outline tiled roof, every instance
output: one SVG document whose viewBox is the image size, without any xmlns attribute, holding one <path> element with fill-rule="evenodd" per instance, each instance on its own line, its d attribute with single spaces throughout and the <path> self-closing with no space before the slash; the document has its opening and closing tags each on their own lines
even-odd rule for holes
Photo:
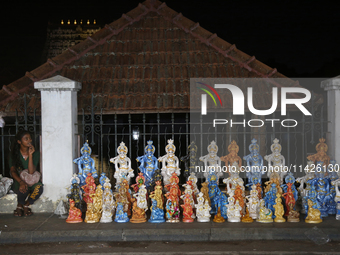
<svg viewBox="0 0 340 255">
<path fill-rule="evenodd" d="M 70 79 L 81 82 L 83 87 L 78 94 L 78 109 L 85 108 L 90 102 L 92 93 L 96 94 L 95 103 L 98 109 L 103 108 L 105 113 L 148 112 L 161 112 L 170 111 L 175 112 L 188 111 L 190 103 L 189 96 L 189 78 L 234 77 L 284 78 L 282 74 L 260 62 L 255 58 L 244 53 L 229 43 L 201 27 L 198 23 L 192 21 L 168 7 L 163 3 L 157 0 L 147 0 L 134 9 L 85 40 L 45 63 L 31 72 L 27 72 L 25 76 L 4 87 L 0 92 L 0 109 L 11 115 L 19 105 L 18 96 L 25 93 L 31 96 L 30 107 L 35 108 L 40 108 L 40 93 L 32 87 L 34 82 L 57 75 L 61 75 Z M 263 100 L 271 105 L 271 94 L 269 100 Z M 297 86 L 295 83 L 287 86 Z"/>
</svg>

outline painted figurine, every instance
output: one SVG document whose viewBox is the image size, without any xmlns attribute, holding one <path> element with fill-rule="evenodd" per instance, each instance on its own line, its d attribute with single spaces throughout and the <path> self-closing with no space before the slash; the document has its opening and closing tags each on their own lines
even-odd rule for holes
<svg viewBox="0 0 340 255">
<path fill-rule="evenodd" d="M 185 194 L 185 196 L 183 200 L 184 202 L 184 204 L 180 206 L 183 208 L 183 217 L 182 221 L 188 223 L 193 222 L 195 218 L 195 216 L 193 212 L 192 201 L 192 196 L 189 194 Z"/>
<path fill-rule="evenodd" d="M 308 160 L 307 165 L 304 169 L 305 173 L 305 176 L 296 179 L 296 181 L 301 184 L 300 185 L 298 188 L 300 195 L 302 199 L 302 204 L 301 213 L 305 214 L 307 213 L 305 208 L 307 208 L 307 200 L 308 194 L 311 189 L 311 184 L 307 181 L 314 179 L 315 177 L 315 167 L 313 167 L 313 161 L 309 161 Z"/>
<path fill-rule="evenodd" d="M 70 205 L 68 218 L 66 220 L 67 223 L 79 223 L 83 221 L 82 218 L 82 213 L 80 209 L 79 209 L 75 206 L 75 202 L 71 199 L 69 199 L 69 203 Z"/>
<path fill-rule="evenodd" d="M 257 177 L 259 182 L 261 183 L 261 177 L 264 173 L 262 168 L 263 166 L 263 159 L 261 155 L 259 155 L 259 146 L 257 143 L 257 139 L 253 138 L 249 147 L 250 154 L 247 155 L 242 158 L 247 161 L 247 167 L 249 167 L 249 171 L 246 172 L 246 175 L 249 180 L 252 180 L 253 177 Z"/>
<path fill-rule="evenodd" d="M 202 184 L 201 191 L 203 194 L 204 200 L 208 202 L 209 204 L 210 206 L 211 204 L 211 203 L 209 195 L 209 191 L 208 184 L 210 183 L 206 182 L 203 182 Z"/>
<path fill-rule="evenodd" d="M 322 222 L 321 215 L 320 211 L 317 209 L 313 208 L 314 204 L 312 201 L 313 200 L 308 199 L 308 206 L 307 217 L 305 218 L 305 222 L 308 223 L 320 223 Z"/>
<path fill-rule="evenodd" d="M 147 193 L 146 187 L 145 185 L 141 185 L 137 193 L 132 196 L 135 197 L 137 199 L 136 201 L 138 208 L 140 208 L 144 210 L 146 212 L 148 210 L 147 199 L 146 197 Z"/>
<path fill-rule="evenodd" d="M 128 184 L 130 183 L 130 179 L 135 176 L 134 175 L 134 171 L 131 167 L 131 161 L 127 156 L 128 148 L 126 147 L 124 142 L 121 142 L 119 147 L 117 149 L 118 156 L 115 157 L 110 159 L 110 162 L 114 164 L 115 166 L 115 170 L 114 177 L 116 180 L 116 186 L 118 187 L 123 181 L 125 178 L 128 182 Z"/>
<path fill-rule="evenodd" d="M 133 205 L 132 206 L 132 216 L 130 220 L 131 223 L 141 223 L 146 222 L 146 216 L 145 211 L 144 209 L 139 207 L 138 204 L 137 200 L 134 197 L 132 200 Z"/>
<path fill-rule="evenodd" d="M 181 157 L 181 162 L 182 160 L 185 164 L 185 169 L 183 174 L 186 179 L 195 171 L 195 167 L 197 164 L 197 157 L 196 155 L 197 151 L 197 147 L 194 141 L 192 141 L 190 145 L 188 147 L 188 154 L 185 156 Z"/>
<path fill-rule="evenodd" d="M 80 178 L 76 175 L 78 174 L 74 174 L 70 181 L 71 183 L 71 193 L 67 195 L 67 198 L 73 200 L 75 204 L 75 207 L 81 210 L 82 208 L 82 202 L 81 204 L 82 199 L 82 195 L 79 184 L 80 184 Z"/>
<path fill-rule="evenodd" d="M 89 223 L 98 223 L 100 219 L 98 216 L 98 215 L 94 209 L 93 204 L 91 203 L 87 203 L 87 209 L 85 218 L 84 222 Z"/>
<path fill-rule="evenodd" d="M 99 182 L 102 187 L 102 188 L 104 192 L 104 185 L 106 181 L 108 178 L 105 173 L 106 172 L 102 172 L 99 179 Z"/>
<path fill-rule="evenodd" d="M 241 216 L 244 214 L 245 201 L 244 188 L 243 186 L 243 190 L 241 186 L 237 185 L 233 196 L 235 200 L 235 204 L 238 200 L 239 205 L 241 208 L 240 212 Z"/>
<path fill-rule="evenodd" d="M 145 178 L 143 174 L 144 173 L 138 173 L 138 176 L 136 178 L 136 183 L 131 185 L 131 188 L 132 186 L 134 192 L 137 193 L 138 193 L 138 191 L 141 185 L 144 185 L 145 187 Z"/>
<path fill-rule="evenodd" d="M 281 155 L 281 144 L 280 146 L 279 141 L 276 137 L 273 141 L 273 143 L 270 148 L 271 148 L 272 154 L 264 156 L 264 160 L 268 161 L 268 170 L 267 175 L 269 179 L 275 178 L 279 178 L 281 184 L 283 183 L 283 179 L 286 174 L 287 176 L 288 171 L 285 167 L 285 159 L 283 155 Z"/>
<path fill-rule="evenodd" d="M 82 186 L 82 188 L 84 192 L 83 196 L 83 200 L 87 203 L 92 203 L 93 201 L 91 195 L 95 193 L 96 187 L 94 180 L 94 179 L 91 173 L 88 173 L 85 181 L 86 183 L 86 184 Z"/>
<path fill-rule="evenodd" d="M 241 222 L 246 223 L 252 223 L 254 221 L 252 217 L 250 217 L 248 209 L 248 207 L 246 207 L 246 212 L 244 216 L 242 216 L 241 221 Z"/>
<path fill-rule="evenodd" d="M 203 162 L 204 164 L 204 176 L 207 182 L 209 175 L 213 173 L 217 178 L 216 180 L 218 185 L 219 183 L 219 178 L 223 176 L 223 173 L 221 167 L 221 161 L 220 157 L 217 156 L 218 148 L 215 141 L 212 141 L 208 147 L 208 154 L 199 158 L 199 160 Z"/>
<path fill-rule="evenodd" d="M 239 147 L 236 142 L 236 141 L 233 140 L 229 146 L 228 145 L 228 150 L 229 154 L 220 158 L 221 160 L 225 162 L 225 166 L 232 166 L 236 164 L 239 168 L 242 166 L 242 160 L 238 155 Z M 230 171 L 229 172 L 230 174 Z"/>
<path fill-rule="evenodd" d="M 182 185 L 185 189 L 182 195 L 181 194 L 181 198 L 184 202 L 186 198 L 187 200 L 187 196 L 190 200 L 190 203 L 192 208 L 194 208 L 195 204 L 194 194 L 193 193 L 192 186 L 190 185 L 191 183 L 191 181 L 187 181 L 187 183 Z M 193 212 L 193 216 L 195 219 L 195 215 Z"/>
<path fill-rule="evenodd" d="M 220 223 L 221 223 L 225 222 L 225 220 L 221 215 L 221 211 L 220 207 L 219 207 L 216 215 L 214 216 L 213 221 L 213 222 Z"/>
<path fill-rule="evenodd" d="M 178 158 L 175 155 L 176 148 L 174 144 L 172 139 L 168 139 L 168 144 L 165 149 L 167 154 L 159 158 L 158 159 L 159 162 L 162 162 L 162 168 L 161 170 L 162 172 L 164 186 L 170 183 L 170 178 L 174 172 L 178 176 L 180 175 L 180 171 Z"/>
<path fill-rule="evenodd" d="M 278 193 L 276 194 L 275 205 L 273 206 L 275 210 L 275 217 L 274 222 L 281 223 L 285 222 L 286 221 L 283 217 L 284 213 L 284 208 L 282 204 L 282 202 L 281 195 Z"/>
<path fill-rule="evenodd" d="M 265 204 L 265 206 L 269 209 L 270 209 L 273 214 L 274 217 L 273 218 L 275 217 L 275 210 L 274 206 L 276 197 L 277 192 L 278 194 L 278 189 L 276 188 L 276 184 L 272 182 L 270 190 L 266 193 L 264 198 Z"/>
<path fill-rule="evenodd" d="M 323 162 L 323 166 L 324 164 L 327 168 L 330 162 L 330 157 L 326 154 L 328 149 L 328 147 L 326 143 L 324 138 L 320 138 L 319 141 L 320 142 L 316 145 L 316 149 L 317 153 L 312 155 L 310 155 L 306 158 L 309 160 L 314 162 L 315 164 L 316 165 L 318 161 L 319 161 Z"/>
<path fill-rule="evenodd" d="M 164 202 L 163 198 L 162 187 L 161 185 L 157 185 L 156 184 L 155 189 L 150 195 L 150 198 L 156 200 L 158 209 L 162 210 L 163 212 L 163 206 Z"/>
<path fill-rule="evenodd" d="M 287 216 L 289 215 L 290 205 L 292 205 L 294 209 L 295 205 L 295 204 L 298 198 L 298 193 L 295 187 L 294 182 L 295 184 L 295 179 L 292 174 L 293 173 L 289 173 L 285 178 L 286 184 L 282 185 L 284 192 L 282 195 L 285 200 L 286 210 L 285 216 Z"/>
<path fill-rule="evenodd" d="M 340 178 L 334 181 L 332 181 L 332 185 L 334 186 L 336 193 L 334 200 L 337 204 L 337 207 L 336 220 L 340 220 L 340 189 L 339 191 Z"/>
<path fill-rule="evenodd" d="M 90 195 L 92 199 L 93 209 L 93 213 L 97 215 L 98 221 L 101 217 L 102 211 L 103 197 L 103 193 L 102 186 L 100 185 L 98 185 L 95 193 Z"/>
<path fill-rule="evenodd" d="M 128 216 L 129 208 L 129 204 L 130 204 L 127 196 L 128 192 L 126 191 L 126 187 L 122 185 L 121 185 L 118 191 L 119 192 L 115 194 L 115 198 L 118 206 L 118 204 L 121 204 L 123 209 L 122 209 Z M 116 217 L 118 213 L 122 218 L 122 216 L 120 212 L 117 212 L 118 208 L 116 210 Z"/>
<path fill-rule="evenodd" d="M 234 162 L 229 172 L 229 177 L 225 179 L 223 179 L 223 183 L 227 184 L 226 185 L 226 189 L 227 193 L 229 196 L 233 196 L 237 185 L 244 189 L 244 183 L 242 179 L 239 175 L 240 171 L 240 169 L 236 162 Z"/>
<path fill-rule="evenodd" d="M 240 205 L 238 199 L 236 202 L 234 197 L 229 197 L 228 200 L 229 204 L 227 206 L 227 212 L 228 222 L 240 222 L 241 220 L 241 212 L 242 208 Z"/>
<path fill-rule="evenodd" d="M 269 209 L 265 207 L 265 203 L 264 199 L 261 199 L 260 202 L 259 216 L 258 217 L 257 222 L 264 223 L 269 223 L 273 222 L 272 216 L 273 212 Z"/>
<path fill-rule="evenodd" d="M 210 220 L 210 215 L 209 210 L 210 212 L 210 207 L 208 201 L 204 201 L 203 193 L 201 191 L 198 195 L 197 200 L 197 204 L 195 204 L 197 220 L 199 222 L 209 222 Z M 208 208 L 208 212 L 207 210 Z"/>
<path fill-rule="evenodd" d="M 193 171 L 188 178 L 188 181 L 191 181 L 191 184 L 194 195 L 197 196 L 199 192 L 197 185 L 197 181 L 198 181 L 195 173 Z"/>
<path fill-rule="evenodd" d="M 210 214 L 216 214 L 217 212 L 218 207 L 217 204 L 217 199 L 220 195 L 221 192 L 217 184 L 217 176 L 214 174 L 210 174 L 208 177 L 209 198 L 211 203 L 211 209 L 212 207 Z"/>
<path fill-rule="evenodd" d="M 168 199 L 166 203 L 166 214 L 167 222 L 172 223 L 178 223 L 180 221 L 179 218 L 180 214 L 179 205 L 175 200 Z"/>
<path fill-rule="evenodd" d="M 336 214 L 337 212 L 336 205 L 337 207 L 337 202 L 335 201 L 336 193 L 336 189 L 334 185 L 332 183 L 338 179 L 339 178 L 338 173 L 335 168 L 336 164 L 336 162 L 335 160 L 331 160 L 327 170 L 328 173 L 326 178 L 328 179 L 329 185 L 329 194 L 330 192 L 329 200 L 327 205 L 328 209 L 327 213 L 330 214 Z"/>
<path fill-rule="evenodd" d="M 115 210 L 115 202 L 113 196 L 113 194 L 111 188 L 110 180 L 107 178 L 105 181 L 104 185 L 103 200 L 102 212 L 102 216 L 100 220 L 101 223 L 108 223 L 112 222 L 112 218 Z"/>
<path fill-rule="evenodd" d="M 116 212 L 115 219 L 114 221 L 118 223 L 124 223 L 129 222 L 129 219 L 127 214 L 124 210 L 124 206 L 123 203 L 119 202 L 117 202 L 117 207 Z"/>
<path fill-rule="evenodd" d="M 139 169 L 143 175 L 145 179 L 144 185 L 145 185 L 148 190 L 150 190 L 152 186 L 152 184 L 154 180 L 154 176 L 155 172 L 158 168 L 158 161 L 156 157 L 154 156 L 155 148 L 153 144 L 153 141 L 149 140 L 147 143 L 147 145 L 144 150 L 145 151 L 145 155 L 141 156 L 136 159 L 140 164 Z"/>
<path fill-rule="evenodd" d="M 150 196 L 152 201 L 152 205 L 150 209 L 151 211 L 151 215 L 149 221 L 149 222 L 154 223 L 160 223 L 165 222 L 164 215 L 164 211 L 162 210 L 164 209 L 159 208 L 157 200 L 151 197 L 151 194 Z M 163 208 L 163 204 L 162 207 Z"/>
<path fill-rule="evenodd" d="M 258 192 L 255 185 L 253 185 L 249 196 L 246 196 L 247 201 L 248 199 L 247 208 L 249 212 L 249 216 L 253 219 L 257 219 L 258 215 L 259 201 L 260 201 L 258 197 Z"/>
<path fill-rule="evenodd" d="M 328 215 L 328 202 L 330 201 L 331 197 L 330 190 L 330 186 L 329 179 L 325 177 L 325 173 L 321 170 L 317 170 L 316 174 L 315 172 L 316 178 L 310 181 L 312 185 L 314 185 L 317 195 L 317 200 L 320 206 L 319 211 L 320 209 L 321 217 L 327 217 Z M 322 164 L 322 162 L 318 162 L 319 167 L 321 168 Z"/>
<path fill-rule="evenodd" d="M 91 174 L 93 178 L 97 178 L 98 176 L 97 172 L 95 168 L 95 163 L 93 159 L 91 157 L 91 153 L 92 151 L 87 142 L 86 141 L 81 149 L 81 152 L 82 156 L 72 161 L 78 165 L 78 176 L 80 180 L 80 184 L 81 188 L 85 183 L 88 173 L 90 173 Z"/>
<path fill-rule="evenodd" d="M 292 204 L 289 204 L 289 213 L 287 218 L 287 222 L 299 222 L 300 220 L 299 218 L 300 214 L 298 212 L 294 210 L 294 208 Z"/>
</svg>

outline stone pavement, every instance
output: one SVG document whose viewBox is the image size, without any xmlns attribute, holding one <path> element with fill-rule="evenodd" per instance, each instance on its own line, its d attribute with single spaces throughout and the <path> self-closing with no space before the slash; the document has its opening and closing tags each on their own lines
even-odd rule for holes
<svg viewBox="0 0 340 255">
<path fill-rule="evenodd" d="M 0 243 L 31 243 L 54 242 L 98 241 L 112 241 L 116 242 L 129 241 L 180 241 L 184 242 L 188 241 L 205 242 L 219 241 L 274 240 L 291 240 L 310 241 L 312 237 L 316 242 L 320 241 L 324 238 L 329 238 L 333 241 L 340 241 L 340 221 L 335 220 L 335 216 L 328 216 L 321 224 L 308 224 L 303 221 L 296 223 L 271 223 L 263 224 L 255 222 L 251 223 L 216 223 L 212 222 L 206 223 L 167 223 L 153 224 L 148 222 L 139 224 L 127 223 L 99 223 L 89 224 L 85 223 L 73 224 L 68 224 L 57 215 L 49 213 L 37 213 L 28 217 L 15 217 L 11 214 L 0 214 Z"/>
</svg>

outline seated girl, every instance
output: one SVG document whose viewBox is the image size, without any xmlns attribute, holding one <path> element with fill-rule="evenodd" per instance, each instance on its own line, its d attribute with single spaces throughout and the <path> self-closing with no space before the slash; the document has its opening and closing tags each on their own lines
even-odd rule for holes
<svg viewBox="0 0 340 255">
<path fill-rule="evenodd" d="M 13 191 L 17 194 L 17 198 L 18 202 L 16 210 L 14 210 L 14 216 L 29 216 L 33 214 L 29 206 L 31 205 L 39 198 L 43 191 L 43 185 L 40 181 L 41 177 L 40 173 L 36 169 L 39 162 L 40 155 L 38 151 L 37 152 L 32 144 L 32 139 L 30 133 L 25 130 L 17 132 L 9 160 L 10 172 L 11 175 L 14 180 L 12 187 Z"/>
</svg>

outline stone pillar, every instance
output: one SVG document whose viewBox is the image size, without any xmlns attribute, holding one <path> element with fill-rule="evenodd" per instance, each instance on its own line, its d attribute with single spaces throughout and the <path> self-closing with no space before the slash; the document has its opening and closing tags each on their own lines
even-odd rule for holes
<svg viewBox="0 0 340 255">
<path fill-rule="evenodd" d="M 42 163 L 41 167 L 42 171 L 42 178 L 44 186 L 43 196 L 50 206 L 44 210 L 53 212 L 56 207 L 56 202 L 61 198 L 66 199 L 67 189 L 70 185 L 70 180 L 72 176 L 76 171 L 76 164 L 73 163 L 73 159 L 77 157 L 76 150 L 77 140 L 76 136 L 77 110 L 77 93 L 81 88 L 81 83 L 69 79 L 58 75 L 54 77 L 34 83 L 34 88 L 41 91 L 42 144 Z"/>
<path fill-rule="evenodd" d="M 321 86 L 327 93 L 327 109 L 328 127 L 328 131 L 326 139 L 326 142 L 328 146 L 328 154 L 331 159 L 335 159 L 338 164 L 340 163 L 340 147 L 338 143 L 340 140 L 340 76 L 333 78 L 321 82 Z"/>
</svg>

